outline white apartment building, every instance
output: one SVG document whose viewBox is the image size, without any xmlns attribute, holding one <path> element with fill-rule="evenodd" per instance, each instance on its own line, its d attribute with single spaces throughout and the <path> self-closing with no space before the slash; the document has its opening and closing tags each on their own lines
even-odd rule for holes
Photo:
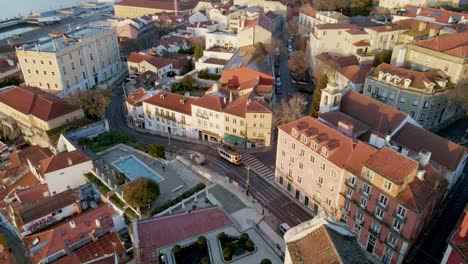
<svg viewBox="0 0 468 264">
<path fill-rule="evenodd" d="M 230 49 L 237 49 L 239 46 L 239 42 L 237 34 L 233 33 L 225 32 L 212 32 L 214 33 L 209 33 L 205 35 L 205 45 L 206 49 L 209 49 L 213 47 L 222 47 Z"/>
<path fill-rule="evenodd" d="M 215 21 L 210 21 L 212 20 L 209 21 L 197 22 L 187 25 L 186 30 L 187 31 L 191 33 L 194 37 L 205 37 L 207 33 L 215 32 L 218 28 L 218 23 Z"/>
<path fill-rule="evenodd" d="M 330 24 L 345 23 L 349 23 L 350 19 L 346 16 L 339 12 L 333 11 L 319 11 L 314 8 L 308 3 L 300 8 L 299 18 L 298 21 L 300 26 L 304 29 L 306 33 L 310 33 L 314 31 L 314 26 L 318 24 Z"/>
<path fill-rule="evenodd" d="M 221 10 L 213 8 L 208 11 L 208 16 L 210 20 L 215 21 L 219 24 L 218 25 L 219 30 L 223 30 L 228 29 L 229 25 L 229 19 L 230 19 L 228 14 L 226 14 Z"/>
<path fill-rule="evenodd" d="M 233 51 L 223 48 L 219 47 L 215 47 L 208 50 L 204 50 L 203 55 L 199 60 L 195 62 L 195 69 L 200 70 L 206 70 L 210 73 L 215 74 L 220 74 L 226 63 L 231 59 L 233 55 Z"/>
<path fill-rule="evenodd" d="M 228 102 L 226 97 L 222 98 L 214 95 L 206 94 L 192 103 L 192 107 L 193 125 L 198 132 L 199 130 L 199 138 L 205 141 L 218 142 L 222 140 L 224 133 L 224 118 L 223 109 Z"/>
<path fill-rule="evenodd" d="M 346 24 L 319 24 L 314 26 L 314 31 L 310 36 L 309 50 L 310 58 L 310 62 L 309 66 L 313 69 L 315 66 L 315 56 L 316 56 L 322 53 L 328 53 L 332 55 L 343 56 L 355 55 L 360 64 L 367 63 L 373 63 L 374 56 L 371 52 L 371 47 L 369 41 L 369 34 L 356 26 L 357 25 L 345 23 Z"/>
<path fill-rule="evenodd" d="M 76 30 L 63 35 L 47 39 L 38 43 L 19 47 L 16 50 L 26 84 L 32 86 L 64 96 L 77 89 L 87 89 L 95 86 L 99 84 L 103 84 L 121 71 L 119 46 L 115 29 L 92 28 L 88 27 Z"/>
<path fill-rule="evenodd" d="M 144 101 L 142 105 L 145 115 L 145 129 L 180 136 L 191 138 L 198 138 L 197 130 L 193 127 L 192 109 L 191 105 L 196 99 L 172 93 L 164 92 L 160 92 Z"/>
</svg>

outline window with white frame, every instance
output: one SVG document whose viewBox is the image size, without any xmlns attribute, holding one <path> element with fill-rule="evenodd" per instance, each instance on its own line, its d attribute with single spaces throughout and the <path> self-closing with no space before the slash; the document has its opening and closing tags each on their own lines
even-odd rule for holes
<svg viewBox="0 0 468 264">
<path fill-rule="evenodd" d="M 367 206 L 368 199 L 367 199 L 363 197 L 361 197 L 360 204 L 361 207 L 364 208 Z"/>
<path fill-rule="evenodd" d="M 282 156 L 284 157 L 286 153 L 285 150 L 282 150 Z"/>
<path fill-rule="evenodd" d="M 323 179 L 324 178 L 320 177 L 318 179 L 318 184 L 321 185 L 323 184 Z"/>
<path fill-rule="evenodd" d="M 325 171 L 326 167 L 325 163 L 321 162 L 320 167 L 322 171 Z"/>
<path fill-rule="evenodd" d="M 305 154 L 305 150 L 303 149 L 301 149 L 300 154 L 300 155 L 302 158 Z"/>
<path fill-rule="evenodd" d="M 299 168 L 302 169 L 303 169 L 303 163 L 299 162 Z"/>
<path fill-rule="evenodd" d="M 400 205 L 398 205 L 396 212 L 397 216 L 402 219 L 404 219 L 406 216 L 407 211 L 406 208 L 405 208 Z"/>
<path fill-rule="evenodd" d="M 286 144 L 287 144 L 287 139 L 285 138 L 283 138 L 283 143 Z"/>
<path fill-rule="evenodd" d="M 310 161 L 313 163 L 315 163 L 315 158 L 312 154 L 310 157 Z"/>
<path fill-rule="evenodd" d="M 350 202 L 349 201 L 345 201 L 343 207 L 345 210 L 349 212 L 350 210 Z"/>
<path fill-rule="evenodd" d="M 398 240 L 398 237 L 392 233 L 390 231 L 387 241 L 388 244 L 395 248 L 397 244 Z"/>
<path fill-rule="evenodd" d="M 328 149 L 324 147 L 322 147 L 321 154 L 323 156 L 326 158 L 328 157 Z"/>
<path fill-rule="evenodd" d="M 388 197 L 384 196 L 386 195 L 381 194 L 379 198 L 379 204 L 385 208 L 387 207 L 388 203 Z"/>
<path fill-rule="evenodd" d="M 354 230 L 353 230 L 355 234 L 359 235 L 360 234 L 361 226 L 357 223 L 355 223 L 354 228 Z"/>
<path fill-rule="evenodd" d="M 318 144 L 314 141 L 312 144 L 312 149 L 316 151 L 318 147 Z"/>
<path fill-rule="evenodd" d="M 371 230 L 375 233 L 378 234 L 380 231 L 381 226 L 378 222 L 374 221 L 373 221 L 371 226 Z"/>
<path fill-rule="evenodd" d="M 306 144 L 307 142 L 307 137 L 304 135 L 301 136 L 301 141 Z"/>
<path fill-rule="evenodd" d="M 385 179 L 384 182 L 384 188 L 385 190 L 390 191 L 392 190 L 392 186 L 393 186 L 392 182 L 389 181 Z"/>
<path fill-rule="evenodd" d="M 333 192 L 334 190 L 334 186 L 331 182 L 329 185 L 329 191 Z"/>
<path fill-rule="evenodd" d="M 334 179 L 336 176 L 336 171 L 332 169 L 331 171 L 331 175 Z"/>
<path fill-rule="evenodd" d="M 366 174 L 366 177 L 371 180 L 372 180 L 374 176 L 374 172 L 370 170 L 367 170 L 365 176 Z"/>
<path fill-rule="evenodd" d="M 352 189 L 348 187 L 346 191 L 346 196 L 349 198 L 353 197 L 352 196 L 353 190 Z"/>
<path fill-rule="evenodd" d="M 289 169 L 288 174 L 288 176 L 292 178 L 292 171 L 293 170 Z"/>
<path fill-rule="evenodd" d="M 294 157 L 291 156 L 290 159 L 290 163 L 294 163 Z"/>
<path fill-rule="evenodd" d="M 292 133 L 293 137 L 297 137 L 298 132 L 297 131 L 294 127 L 292 130 Z"/>
<path fill-rule="evenodd" d="M 356 181 L 356 177 L 355 176 L 351 176 L 348 178 L 348 182 L 353 186 L 355 185 Z"/>
<path fill-rule="evenodd" d="M 295 149 L 295 143 L 291 143 L 291 147 L 294 151 Z"/>
<path fill-rule="evenodd" d="M 356 214 L 356 222 L 361 223 L 364 221 L 364 214 L 363 212 L 359 210 Z"/>
<path fill-rule="evenodd" d="M 383 220 L 384 216 L 384 212 L 381 208 L 377 207 L 375 213 L 375 217 L 380 220 Z"/>
<path fill-rule="evenodd" d="M 392 226 L 394 231 L 400 232 L 402 227 L 402 222 L 400 220 L 394 219 Z"/>
</svg>

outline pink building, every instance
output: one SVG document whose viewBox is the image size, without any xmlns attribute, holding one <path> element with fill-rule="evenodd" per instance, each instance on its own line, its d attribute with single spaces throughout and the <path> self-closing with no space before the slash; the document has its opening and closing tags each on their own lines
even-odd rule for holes
<svg viewBox="0 0 468 264">
<path fill-rule="evenodd" d="M 305 117 L 279 127 L 279 133 L 277 146 L 276 173 L 275 181 L 284 188 L 299 201 L 303 202 L 305 206 L 312 208 L 316 211 L 320 205 L 328 214 L 336 215 L 338 206 L 340 186 L 343 184 L 343 166 L 353 151 L 353 140 L 338 131 L 311 117 Z"/>
</svg>

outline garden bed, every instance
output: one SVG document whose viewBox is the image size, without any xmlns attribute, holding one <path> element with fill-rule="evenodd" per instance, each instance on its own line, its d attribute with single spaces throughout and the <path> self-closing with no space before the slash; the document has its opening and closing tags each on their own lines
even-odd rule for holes
<svg viewBox="0 0 468 264">
<path fill-rule="evenodd" d="M 116 131 L 110 131 L 101 134 L 94 140 L 87 138 L 78 138 L 78 142 L 80 145 L 88 147 L 92 151 L 96 153 L 104 150 L 115 145 L 123 143 L 124 144 L 133 143 L 137 140 L 133 137 L 131 137 L 124 133 Z"/>
<path fill-rule="evenodd" d="M 202 236 L 198 237 L 196 242 L 193 243 L 186 246 L 182 247 L 178 245 L 174 246 L 172 250 L 176 264 L 195 263 L 207 264 L 211 263 L 210 261 L 208 245 L 206 238 Z"/>
<path fill-rule="evenodd" d="M 222 232 L 217 235 L 218 241 L 221 247 L 223 259 L 224 261 L 229 262 L 239 259 L 255 252 L 256 250 L 255 244 L 250 239 L 247 233 L 243 233 L 238 237 L 234 236 L 230 236 Z"/>
</svg>

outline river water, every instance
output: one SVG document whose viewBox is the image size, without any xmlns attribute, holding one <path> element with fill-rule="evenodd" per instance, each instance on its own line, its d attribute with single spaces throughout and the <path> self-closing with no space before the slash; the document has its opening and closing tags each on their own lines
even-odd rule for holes
<svg viewBox="0 0 468 264">
<path fill-rule="evenodd" d="M 89 2 L 93 0 L 0 0 L 0 21 L 13 18 L 19 16 L 27 15 L 32 12 L 42 12 L 66 8 L 79 5 L 85 2 Z"/>
</svg>

